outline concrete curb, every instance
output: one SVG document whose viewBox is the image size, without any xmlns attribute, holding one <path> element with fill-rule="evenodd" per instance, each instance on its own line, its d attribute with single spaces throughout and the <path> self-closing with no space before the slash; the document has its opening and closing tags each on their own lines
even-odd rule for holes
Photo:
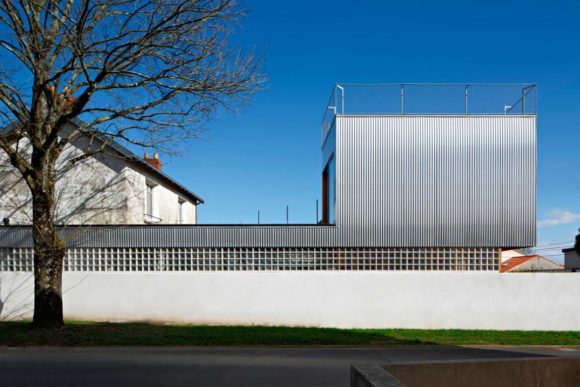
<svg viewBox="0 0 580 387">
<path fill-rule="evenodd" d="M 381 367 L 375 364 L 366 364 L 355 364 L 351 365 L 351 387 L 403 387 L 406 386 Z"/>
</svg>

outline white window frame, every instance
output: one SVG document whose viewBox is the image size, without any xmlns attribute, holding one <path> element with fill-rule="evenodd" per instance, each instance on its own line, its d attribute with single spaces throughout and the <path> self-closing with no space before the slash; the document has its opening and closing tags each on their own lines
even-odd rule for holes
<svg viewBox="0 0 580 387">
<path fill-rule="evenodd" d="M 156 190 L 157 184 L 149 180 L 146 180 L 145 194 L 144 203 L 145 204 L 144 213 L 145 223 L 158 223 L 162 220 L 157 216 Z"/>
<path fill-rule="evenodd" d="M 185 224 L 185 209 L 184 207 L 186 202 L 183 198 L 179 197 L 178 198 L 178 224 Z"/>
</svg>

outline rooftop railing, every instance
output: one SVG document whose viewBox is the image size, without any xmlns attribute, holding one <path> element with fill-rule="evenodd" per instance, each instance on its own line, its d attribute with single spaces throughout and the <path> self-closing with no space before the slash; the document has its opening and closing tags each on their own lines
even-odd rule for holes
<svg viewBox="0 0 580 387">
<path fill-rule="evenodd" d="M 337 84 L 333 86 L 332 92 L 326 108 L 321 127 L 323 140 L 332 125 L 334 118 L 337 114 L 354 115 L 496 115 L 500 114 L 513 115 L 536 115 L 536 84 L 442 84 L 420 83 L 400 83 L 398 84 Z"/>
</svg>

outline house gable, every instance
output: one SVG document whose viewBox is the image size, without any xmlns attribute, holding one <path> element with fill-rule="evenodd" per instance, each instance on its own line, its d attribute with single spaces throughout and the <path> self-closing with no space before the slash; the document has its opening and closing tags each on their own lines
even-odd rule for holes
<svg viewBox="0 0 580 387">
<path fill-rule="evenodd" d="M 501 266 L 501 272 L 535 271 L 548 270 L 558 270 L 563 269 L 563 266 L 556 263 L 542 256 L 538 255 L 531 256 L 520 256 L 511 258 L 504 262 Z"/>
<path fill-rule="evenodd" d="M 158 192 L 163 217 L 159 217 L 159 223 L 196 223 L 197 212 L 195 206 L 203 200 L 117 143 L 112 143 L 105 147 L 103 151 L 77 163 L 72 169 L 58 179 L 56 186 L 57 195 L 56 222 L 60 224 L 143 224 L 145 220 L 144 197 L 147 181 L 152 182 L 159 187 Z M 10 165 L 5 154 L 0 155 L 0 218 L 8 218 L 12 224 L 31 224 L 31 198 L 29 190 L 17 171 Z M 81 136 L 66 147 L 59 161 L 59 168 L 71 158 L 81 155 L 87 150 L 102 146 L 103 142 L 98 139 L 89 140 L 88 136 Z M 20 140 L 19 146 L 27 148 L 27 140 Z M 74 121 L 68 125 L 80 125 L 80 121 Z M 185 220 L 180 214 L 187 215 Z"/>
</svg>

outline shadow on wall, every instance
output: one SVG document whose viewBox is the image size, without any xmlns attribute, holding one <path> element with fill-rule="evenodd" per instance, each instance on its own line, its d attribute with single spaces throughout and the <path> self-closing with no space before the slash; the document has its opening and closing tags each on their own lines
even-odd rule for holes
<svg viewBox="0 0 580 387">
<path fill-rule="evenodd" d="M 59 225 L 102 224 L 121 224 L 127 222 L 129 204 L 140 200 L 145 188 L 125 162 L 109 154 L 99 154 L 79 162 L 71 169 L 57 176 L 55 190 L 55 201 L 56 207 L 54 222 Z M 6 161 L 4 155 L 0 154 L 0 219 L 7 218 L 15 225 L 25 225 L 32 223 L 32 216 L 31 193 L 21 174 Z M 78 144 L 67 147 L 58 162 L 57 168 L 65 166 L 67 161 L 83 153 L 87 145 Z M 23 156 L 29 157 L 27 145 L 23 145 Z"/>
<path fill-rule="evenodd" d="M 32 315 L 33 305 L 33 273 L 3 273 L 0 277 L 0 321 L 20 320 L 28 318 Z"/>
<path fill-rule="evenodd" d="M 61 225 L 94 223 L 98 224 L 121 223 L 125 221 L 125 211 L 128 198 L 137 197 L 140 193 L 139 189 L 121 173 L 114 176 L 99 176 L 96 170 L 91 172 L 71 183 L 66 175 L 57 178 L 57 186 L 55 198 L 56 206 L 56 214 L 55 223 Z M 32 206 L 31 195 L 28 188 L 19 177 L 14 175 L 11 170 L 5 171 L 0 170 L 0 207 L 2 211 L 1 218 L 9 218 L 12 224 L 30 224 L 32 220 Z"/>
<path fill-rule="evenodd" d="M 34 302 L 34 286 L 33 273 L 13 272 L 11 273 L 5 272 L 0 274 L 0 321 L 8 321 L 28 319 L 32 317 Z M 65 272 L 63 282 L 63 295 L 80 285 L 90 274 L 86 274 L 71 284 L 68 283 Z"/>
</svg>

